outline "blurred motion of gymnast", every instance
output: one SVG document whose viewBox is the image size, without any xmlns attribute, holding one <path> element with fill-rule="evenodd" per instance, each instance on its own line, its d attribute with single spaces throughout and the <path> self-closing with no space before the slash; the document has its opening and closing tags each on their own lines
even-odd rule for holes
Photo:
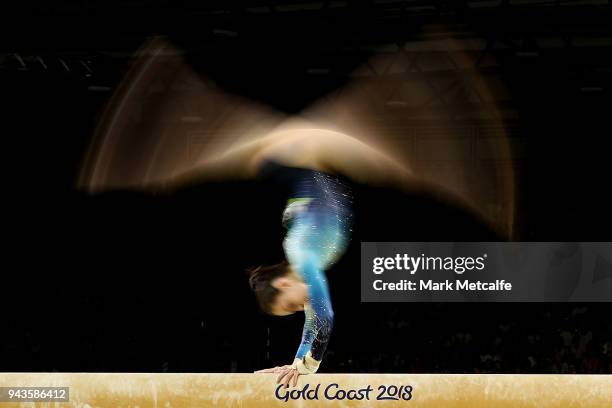
<svg viewBox="0 0 612 408">
<path fill-rule="evenodd" d="M 378 114 L 354 89 L 357 84 L 352 84 L 338 96 L 323 100 L 303 114 L 290 117 L 269 107 L 227 93 L 193 70 L 183 59 L 180 51 L 158 37 L 145 45 L 115 92 L 99 122 L 93 142 L 84 160 L 78 186 L 93 193 L 111 189 L 139 189 L 171 193 L 186 186 L 215 181 L 258 179 L 270 180 L 290 192 L 281 218 L 286 231 L 283 243 L 285 259 L 274 265 L 260 266 L 249 270 L 249 281 L 262 311 L 279 317 L 303 310 L 306 317 L 301 341 L 293 361 L 287 365 L 257 371 L 278 374 L 278 382 L 286 386 L 296 385 L 299 376 L 317 372 L 332 332 L 334 316 L 325 273 L 344 253 L 350 240 L 353 221 L 351 183 L 379 186 L 419 193 L 434 194 L 446 201 L 472 210 L 483 217 L 486 211 L 483 193 L 494 183 L 497 193 L 495 201 L 503 211 L 487 219 L 506 232 L 511 232 L 513 208 L 513 177 L 509 160 L 502 166 L 467 177 L 461 161 L 447 161 L 454 166 L 444 177 L 438 172 L 427 173 L 415 155 L 396 143 L 384 143 L 379 134 L 361 118 Z M 176 106 L 191 106 L 198 112 L 198 121 L 187 129 L 167 124 L 185 122 Z M 456 145 L 436 143 L 447 158 L 457 157 Z M 491 147 L 505 157 L 509 149 L 503 137 Z M 192 134 L 204 134 L 201 147 L 190 150 Z M 151 83 L 156 83 L 165 91 L 150 98 Z M 175 94 L 173 84 L 180 88 L 189 83 L 189 93 Z"/>
</svg>

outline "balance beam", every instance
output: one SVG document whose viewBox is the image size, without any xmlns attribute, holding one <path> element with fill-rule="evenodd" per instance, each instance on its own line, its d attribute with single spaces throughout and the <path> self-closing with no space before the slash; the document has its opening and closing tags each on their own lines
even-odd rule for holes
<svg viewBox="0 0 612 408">
<path fill-rule="evenodd" d="M 63 373 L 0 373 L 0 387 L 68 387 L 69 402 L 59 402 L 0 402 L 0 407 L 45 407 L 64 408 L 130 407 L 149 408 L 212 407 L 309 407 L 338 405 L 346 407 L 368 407 L 374 405 L 383 407 L 446 408 L 503 408 L 512 407 L 555 408 L 578 407 L 599 408 L 612 407 L 612 376 L 606 375 L 476 375 L 432 374 L 319 374 L 300 377 L 298 386 L 288 390 L 280 388 L 275 384 L 276 374 L 179 374 Z M 1 388 L 1 401 L 8 401 L 7 388 Z M 381 396 L 389 399 L 376 400 Z"/>
</svg>

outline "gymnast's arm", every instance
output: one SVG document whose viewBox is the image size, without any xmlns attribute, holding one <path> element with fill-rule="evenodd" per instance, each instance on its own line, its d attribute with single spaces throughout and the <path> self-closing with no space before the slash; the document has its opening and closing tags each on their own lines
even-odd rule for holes
<svg viewBox="0 0 612 408">
<path fill-rule="evenodd" d="M 308 374 L 316 372 L 324 354 L 332 332 L 334 316 L 327 283 L 324 272 L 318 266 L 316 254 L 310 252 L 304 255 L 302 264 L 297 268 L 308 287 L 308 302 L 305 308 L 305 321 L 301 343 L 297 351 L 294 362 L 300 374 Z"/>
</svg>

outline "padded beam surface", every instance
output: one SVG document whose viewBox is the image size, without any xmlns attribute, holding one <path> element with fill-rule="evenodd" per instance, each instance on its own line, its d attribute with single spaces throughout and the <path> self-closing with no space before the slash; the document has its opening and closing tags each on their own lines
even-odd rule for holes
<svg viewBox="0 0 612 408">
<path fill-rule="evenodd" d="M 69 387 L 69 403 L 42 402 L 0 403 L 0 407 L 76 407 L 80 408 L 111 407 L 167 408 L 176 407 L 303 407 L 328 406 L 363 407 L 376 405 L 382 407 L 464 407 L 476 408 L 481 407 L 502 408 L 506 407 L 563 408 L 569 407 L 612 408 L 612 376 L 562 375 L 445 375 L 431 374 L 319 374 L 301 377 L 298 387 L 289 390 L 277 389 L 275 374 L 71 374 L 57 373 L 47 374 L 19 373 L 15 374 L 0 374 L 0 387 Z M 382 396 L 399 399 L 376 400 L 383 390 L 381 386 L 387 387 Z M 345 399 L 327 399 L 344 395 Z M 287 391 L 293 391 L 286 402 Z M 408 392 L 406 386 L 412 386 L 412 392 Z M 362 399 L 348 399 L 349 396 Z"/>
</svg>

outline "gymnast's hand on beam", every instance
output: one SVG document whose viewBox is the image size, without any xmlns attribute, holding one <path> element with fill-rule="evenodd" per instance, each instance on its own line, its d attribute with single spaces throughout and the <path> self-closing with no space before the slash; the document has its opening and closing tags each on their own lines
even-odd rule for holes
<svg viewBox="0 0 612 408">
<path fill-rule="evenodd" d="M 277 381 L 278 384 L 282 384 L 286 387 L 292 386 L 293 387 L 297 385 L 297 381 L 300 375 L 295 364 L 296 361 L 300 361 L 297 358 L 292 365 L 279 366 L 272 368 L 255 371 L 255 373 L 275 373 L 279 374 Z"/>
<path fill-rule="evenodd" d="M 277 380 L 277 384 L 282 384 L 286 388 L 290 387 L 288 386 L 295 387 L 297 384 L 298 378 L 300 375 L 295 365 L 290 365 L 282 367 L 282 371 L 280 371 Z"/>
</svg>

